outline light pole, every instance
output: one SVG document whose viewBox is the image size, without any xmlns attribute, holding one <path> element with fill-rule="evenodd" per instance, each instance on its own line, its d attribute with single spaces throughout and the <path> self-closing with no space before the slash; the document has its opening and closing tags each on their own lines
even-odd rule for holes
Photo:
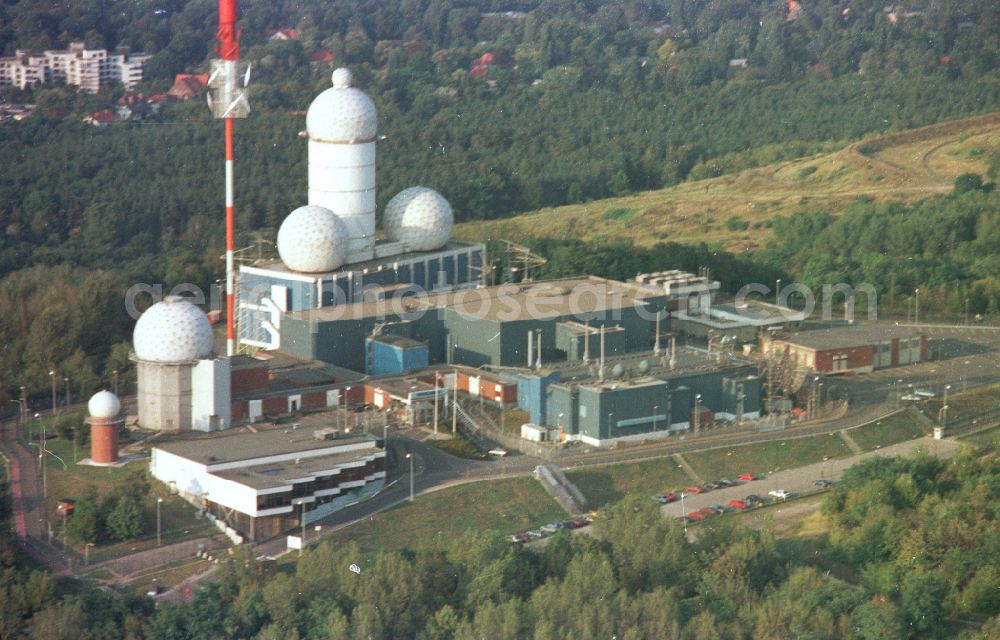
<svg viewBox="0 0 1000 640">
<path fill-rule="evenodd" d="M 702 395 L 698 392 L 695 397 L 694 433 L 698 434 L 700 430 L 700 424 L 701 412 L 700 408 Z"/>
<path fill-rule="evenodd" d="M 18 431 L 22 433 L 24 429 L 25 413 L 25 405 L 23 400 L 17 399 L 13 399 L 9 402 L 17 403 L 19 407 L 18 422 Z"/>
<path fill-rule="evenodd" d="M 453 376 L 453 396 L 452 419 L 452 433 L 454 436 L 457 432 L 458 397 L 457 395 L 458 389 L 458 370 L 455 368 Z"/>
<path fill-rule="evenodd" d="M 52 388 L 52 412 L 55 416 L 57 408 L 56 391 L 56 386 L 55 371 L 50 369 L 49 374 L 51 380 Z"/>
<path fill-rule="evenodd" d="M 614 417 L 614 413 L 609 411 L 608 418 L 608 437 L 611 438 L 615 436 L 612 433 L 612 428 Z"/>
<path fill-rule="evenodd" d="M 896 409 L 900 409 L 901 398 L 901 394 L 899 390 L 899 386 L 903 383 L 903 379 L 897 379 L 895 386 L 894 391 L 896 398 Z"/>
<path fill-rule="evenodd" d="M 914 289 L 914 324 L 919 324 L 919 288 Z"/>
<path fill-rule="evenodd" d="M 969 323 L 969 299 L 970 298 L 966 297 L 964 303 L 965 301 L 965 307 L 964 322 L 967 326 Z"/>
<path fill-rule="evenodd" d="M 89 551 L 91 547 L 95 546 L 95 543 L 89 542 L 85 544 L 85 565 L 89 567 Z"/>
<path fill-rule="evenodd" d="M 946 406 L 948 405 L 948 393 L 951 388 L 950 384 L 946 385 L 945 385 L 944 389 L 943 400 L 943 405 Z"/>
<path fill-rule="evenodd" d="M 414 463 L 412 453 L 408 453 L 404 456 L 409 460 L 409 472 L 410 490 L 410 494 L 409 501 L 412 503 L 414 500 Z"/>
<path fill-rule="evenodd" d="M 658 405 L 654 405 L 653 410 L 654 408 L 653 419 L 652 432 L 656 433 L 657 419 L 657 415 L 659 406 Z"/>
<path fill-rule="evenodd" d="M 43 500 L 47 498 L 47 473 L 44 455 L 45 451 L 45 441 L 46 437 L 45 430 L 45 423 L 43 420 L 41 423 L 42 430 L 41 431 L 41 439 L 39 443 L 39 463 L 42 476 L 43 496 Z"/>
<path fill-rule="evenodd" d="M 157 498 L 156 508 L 157 526 L 157 547 L 161 546 L 161 506 L 163 502 L 163 498 Z"/>
<path fill-rule="evenodd" d="M 780 292 L 781 278 L 776 279 L 775 296 L 775 304 L 778 305 L 780 304 Z"/>
<path fill-rule="evenodd" d="M 68 412 L 70 404 L 70 386 L 68 377 L 64 377 L 64 381 L 66 385 L 66 397 L 65 404 Z"/>
<path fill-rule="evenodd" d="M 439 410 L 439 400 L 438 396 L 439 384 L 439 376 L 438 372 L 435 372 L 434 377 L 434 400 L 433 415 L 434 433 L 438 434 Z"/>
<path fill-rule="evenodd" d="M 967 389 L 967 382 L 968 378 L 967 374 L 968 366 L 970 363 L 969 359 L 963 362 L 962 387 L 964 393 Z"/>
<path fill-rule="evenodd" d="M 680 503 L 682 512 L 681 519 L 683 524 L 683 528 L 685 536 L 687 535 L 687 518 L 686 509 L 684 504 L 685 492 L 681 490 L 680 495 Z"/>
<path fill-rule="evenodd" d="M 303 553 L 306 542 L 306 521 L 305 519 L 306 503 L 304 499 L 300 504 L 301 506 L 301 538 L 299 550 L 300 557 Z"/>
</svg>

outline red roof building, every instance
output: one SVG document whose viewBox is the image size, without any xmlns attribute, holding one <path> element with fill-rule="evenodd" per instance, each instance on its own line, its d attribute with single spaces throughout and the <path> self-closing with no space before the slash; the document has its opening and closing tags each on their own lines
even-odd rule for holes
<svg viewBox="0 0 1000 640">
<path fill-rule="evenodd" d="M 266 42 L 271 42 L 277 40 L 284 41 L 297 39 L 298 33 L 296 29 L 288 28 L 281 28 L 277 29 L 271 29 L 265 30 L 264 34 Z"/>
<path fill-rule="evenodd" d="M 177 74 L 174 83 L 167 93 L 167 97 L 180 101 L 185 101 L 197 96 L 204 92 L 207 86 L 208 78 L 208 74 Z"/>
</svg>

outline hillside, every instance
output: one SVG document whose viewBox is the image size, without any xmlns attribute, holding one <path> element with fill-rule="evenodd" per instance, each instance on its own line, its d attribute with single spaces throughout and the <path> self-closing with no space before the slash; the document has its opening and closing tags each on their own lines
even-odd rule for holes
<svg viewBox="0 0 1000 640">
<path fill-rule="evenodd" d="M 469 239 L 500 238 L 519 240 L 534 237 L 557 237 L 593 240 L 621 237 L 647 247 L 663 241 L 691 244 L 705 242 L 736 252 L 759 249 L 771 233 L 768 221 L 806 209 L 824 209 L 835 215 L 849 202 L 863 196 L 879 202 L 911 202 L 951 190 L 955 176 L 968 172 L 985 174 L 987 157 L 1000 149 L 1000 111 L 984 115 L 866 139 L 837 151 L 764 166 L 718 177 L 686 182 L 676 186 L 632 195 L 533 211 L 508 219 L 468 222 L 458 226 L 456 236 Z"/>
</svg>

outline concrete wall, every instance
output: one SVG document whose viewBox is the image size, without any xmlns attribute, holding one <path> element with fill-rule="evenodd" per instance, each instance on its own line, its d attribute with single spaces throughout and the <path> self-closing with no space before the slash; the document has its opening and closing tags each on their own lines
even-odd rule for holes
<svg viewBox="0 0 1000 640">
<path fill-rule="evenodd" d="M 138 423 L 143 429 L 174 431 L 192 428 L 192 372 L 195 364 L 167 364 L 147 362 L 137 360 L 138 390 Z"/>
</svg>

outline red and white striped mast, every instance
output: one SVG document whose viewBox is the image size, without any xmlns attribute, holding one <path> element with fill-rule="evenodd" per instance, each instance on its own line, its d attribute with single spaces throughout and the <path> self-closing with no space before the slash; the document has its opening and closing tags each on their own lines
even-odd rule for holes
<svg viewBox="0 0 1000 640">
<path fill-rule="evenodd" d="M 225 174 L 226 244 L 226 301 L 227 355 L 231 357 L 235 353 L 234 300 L 235 287 L 234 254 L 235 231 L 234 226 L 233 145 L 233 119 L 246 117 L 250 110 L 244 92 L 245 86 L 249 79 L 249 67 L 242 86 L 240 86 L 239 53 L 239 34 L 235 25 L 237 18 L 237 0 L 219 0 L 219 29 L 217 35 L 218 45 L 215 50 L 221 59 L 212 61 L 212 72 L 209 80 L 210 92 L 208 101 L 215 117 L 225 120 Z"/>
</svg>

